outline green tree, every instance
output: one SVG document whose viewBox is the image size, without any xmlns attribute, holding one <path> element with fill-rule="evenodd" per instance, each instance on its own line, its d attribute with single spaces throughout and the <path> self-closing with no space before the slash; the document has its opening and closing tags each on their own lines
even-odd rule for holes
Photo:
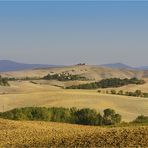
<svg viewBox="0 0 148 148">
<path fill-rule="evenodd" d="M 121 116 L 121 115 L 114 113 L 116 112 L 112 109 L 105 109 L 104 112 L 103 121 L 105 125 L 111 125 L 115 124 L 120 123 L 122 119 Z"/>
<path fill-rule="evenodd" d="M 78 124 L 91 125 L 95 125 L 96 124 L 97 112 L 95 110 L 87 108 L 83 108 L 85 109 L 78 110 L 76 113 L 77 118 L 77 122 Z"/>
</svg>

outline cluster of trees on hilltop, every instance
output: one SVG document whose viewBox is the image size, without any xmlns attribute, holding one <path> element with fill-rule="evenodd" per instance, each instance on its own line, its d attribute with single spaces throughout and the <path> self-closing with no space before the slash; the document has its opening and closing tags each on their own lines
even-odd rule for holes
<svg viewBox="0 0 148 148">
<path fill-rule="evenodd" d="M 13 110 L 2 113 L 0 113 L 0 117 L 3 118 L 7 119 L 20 120 L 36 120 L 58 122 L 62 122 L 75 124 L 90 125 L 113 125 L 121 122 L 121 115 L 117 114 L 114 110 L 110 109 L 106 109 L 104 110 L 104 114 L 102 115 L 95 110 L 93 109 L 85 108 L 81 109 L 73 108 L 67 109 L 69 108 L 60 108 L 52 107 L 54 108 L 36 107 L 26 107 L 28 108 L 13 109 Z"/>
<path fill-rule="evenodd" d="M 138 85 L 146 83 L 145 82 L 145 81 L 140 79 L 140 80 L 136 78 L 126 79 L 128 78 L 123 79 L 117 78 L 107 78 L 109 79 L 104 79 L 98 82 L 89 83 L 85 84 L 75 85 L 67 87 L 67 89 L 91 89 L 104 88 L 119 87 L 130 84 L 134 84 Z"/>
<path fill-rule="evenodd" d="M 64 81 L 77 80 L 83 80 L 81 81 L 87 80 L 86 77 L 85 77 L 78 75 L 74 75 L 67 73 L 62 73 L 60 74 L 52 74 L 54 75 L 48 74 L 48 75 L 43 77 L 43 79 L 48 80 L 55 80 Z"/>
<path fill-rule="evenodd" d="M 137 90 L 133 92 L 129 91 L 123 92 L 125 91 L 121 90 L 117 91 L 112 89 L 113 90 L 108 91 L 110 90 L 106 90 L 106 94 L 120 95 L 128 96 L 141 97 L 148 98 L 148 93 L 144 92 L 140 91 L 142 90 Z M 101 90 L 98 90 L 99 93 L 101 93 Z"/>
<path fill-rule="evenodd" d="M 3 86 L 10 86 L 7 79 L 6 78 L 2 78 L 2 76 L 0 76 L 0 85 Z"/>
</svg>

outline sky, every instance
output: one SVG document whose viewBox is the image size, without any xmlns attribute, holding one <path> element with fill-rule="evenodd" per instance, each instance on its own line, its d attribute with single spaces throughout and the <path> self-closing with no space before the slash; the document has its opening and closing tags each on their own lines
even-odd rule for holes
<svg viewBox="0 0 148 148">
<path fill-rule="evenodd" d="M 109 63 L 121 62 L 133 66 L 143 66 L 148 65 L 148 1 L 100 1 L 61 1 L 15 1 L 9 0 L 11 1 L 0 1 L 0 59 L 14 60 L 18 62 L 46 64 L 67 65 L 76 64 L 82 62 L 94 65 Z"/>
</svg>

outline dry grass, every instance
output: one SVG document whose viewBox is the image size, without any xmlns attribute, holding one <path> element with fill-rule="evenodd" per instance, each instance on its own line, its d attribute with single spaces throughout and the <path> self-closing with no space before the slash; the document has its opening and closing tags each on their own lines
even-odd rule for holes
<svg viewBox="0 0 148 148">
<path fill-rule="evenodd" d="M 144 126 L 138 127 L 122 127 L 110 128 L 100 127 L 86 126 L 74 125 L 58 123 L 38 122 L 32 121 L 34 122 L 22 121 L 12 121 L 0 119 L 0 146 L 3 147 L 38 147 L 45 147 L 49 146 L 56 147 L 135 147 L 137 146 L 148 147 L 148 127 Z"/>
<path fill-rule="evenodd" d="M 1 92 L 5 91 L 6 94 L 1 94 L 0 97 L 0 111 L 3 111 L 3 104 L 4 106 L 4 111 L 9 110 L 14 108 L 32 106 L 39 106 L 54 107 L 52 106 L 59 107 L 68 107 L 87 108 L 85 107 L 93 108 L 97 110 L 103 110 L 107 108 L 111 108 L 114 109 L 123 116 L 123 120 L 126 121 L 130 121 L 134 119 L 139 115 L 144 114 L 144 115 L 148 115 L 148 99 L 146 98 L 139 98 L 123 96 L 112 95 L 100 94 L 95 90 L 67 90 L 56 87 L 49 85 L 45 85 L 33 84 L 29 82 L 25 81 L 27 82 L 11 82 L 11 86 L 10 88 L 8 87 L 0 89 Z"/>
</svg>

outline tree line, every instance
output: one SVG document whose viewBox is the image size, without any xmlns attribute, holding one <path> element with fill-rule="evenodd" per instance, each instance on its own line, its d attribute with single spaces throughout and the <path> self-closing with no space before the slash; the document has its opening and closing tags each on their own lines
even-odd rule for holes
<svg viewBox="0 0 148 148">
<path fill-rule="evenodd" d="M 127 96 L 140 97 L 148 98 L 148 93 L 144 92 L 143 92 L 140 90 L 135 90 L 134 92 L 128 91 L 124 92 L 123 90 L 115 91 L 117 90 L 111 90 L 110 93 L 107 89 L 106 93 L 108 94 L 121 95 Z M 99 93 L 101 93 L 101 90 L 98 90 Z"/>
<path fill-rule="evenodd" d="M 51 80 L 66 81 L 70 81 L 79 80 L 83 81 L 87 80 L 87 78 L 80 75 L 74 75 L 67 73 L 62 73 L 58 74 L 49 74 L 43 77 L 27 77 L 15 78 L 13 77 L 9 78 L 5 78 L 6 80 L 11 81 L 24 80 L 22 81 L 35 80 L 43 80 L 41 79 L 47 80 Z"/>
<path fill-rule="evenodd" d="M 129 79 L 125 78 L 126 79 L 114 78 L 107 78 L 109 79 L 104 79 L 98 82 L 86 83 L 88 84 L 73 85 L 65 88 L 70 89 L 91 89 L 104 88 L 119 87 L 130 84 L 133 84 L 140 85 L 145 83 L 145 81 L 140 79 L 134 78 Z"/>
<path fill-rule="evenodd" d="M 42 78 L 38 77 L 21 77 L 19 78 L 12 77 L 8 78 L 4 78 L 8 81 L 17 81 L 21 80 L 22 81 L 35 80 L 40 80 Z"/>
<path fill-rule="evenodd" d="M 59 107 L 61 108 L 55 107 L 50 108 L 40 107 L 28 107 L 24 108 L 14 109 L 13 110 L 1 113 L 0 114 L 0 118 L 10 119 L 15 120 L 36 120 L 45 121 L 60 122 L 76 124 L 89 125 L 114 125 L 120 123 L 122 119 L 121 115 L 116 113 L 113 109 L 106 109 L 104 110 L 104 114 L 102 115 L 95 110 L 93 109 L 85 108 L 81 109 L 73 108 L 65 108 Z"/>
</svg>

